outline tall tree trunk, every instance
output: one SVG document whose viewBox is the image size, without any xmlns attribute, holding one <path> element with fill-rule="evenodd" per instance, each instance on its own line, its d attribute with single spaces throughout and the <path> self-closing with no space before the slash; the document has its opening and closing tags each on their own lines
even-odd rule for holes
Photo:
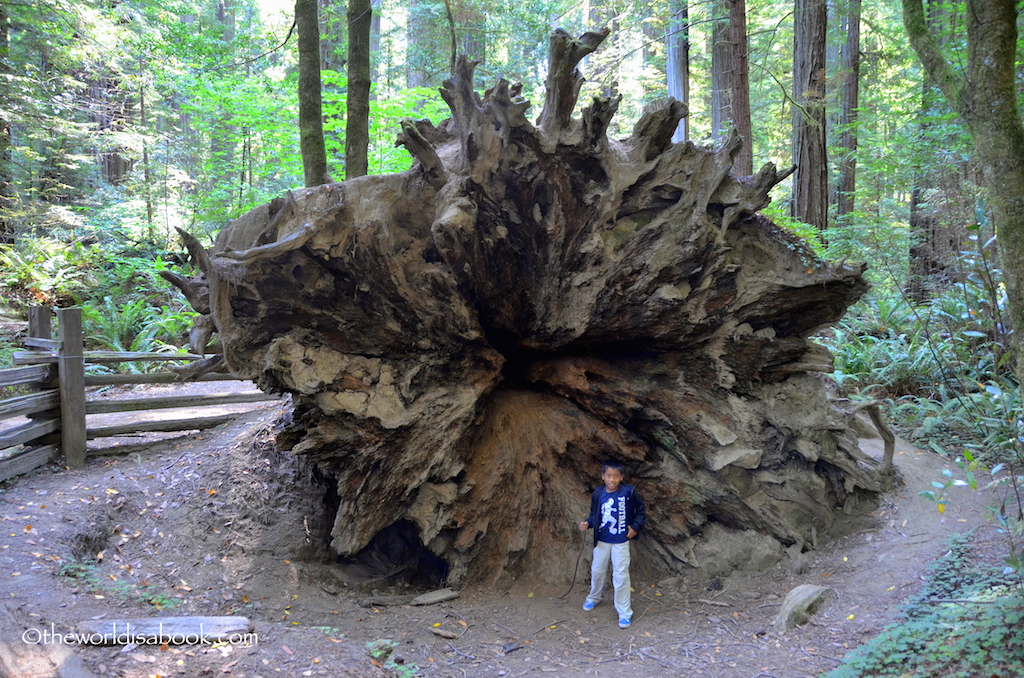
<svg viewBox="0 0 1024 678">
<path fill-rule="evenodd" d="M 855 206 L 856 172 L 858 133 L 857 127 L 859 98 L 860 54 L 860 32 L 861 0 L 849 0 L 846 17 L 847 38 L 843 47 L 841 58 L 843 81 L 842 111 L 838 122 L 841 127 L 840 139 L 839 178 L 837 185 L 836 214 L 838 223 L 845 223 L 853 212 Z"/>
<path fill-rule="evenodd" d="M 371 0 L 371 15 L 370 41 L 371 81 L 381 83 L 384 73 L 381 69 L 381 14 L 382 0 Z M 376 100 L 376 93 L 371 91 L 371 100 Z"/>
<path fill-rule="evenodd" d="M 345 158 L 346 162 L 346 179 L 367 175 L 368 170 L 370 69 L 370 28 L 372 20 L 372 10 L 370 0 L 350 0 L 347 13 L 349 32 L 348 85 Z"/>
<path fill-rule="evenodd" d="M 929 30 L 921 0 L 902 0 L 903 18 L 911 43 L 929 74 L 933 77 L 949 103 L 969 127 L 982 171 L 997 232 L 1011 320 L 1015 330 L 1013 334 L 1018 382 L 1024 385 L 1024 357 L 1021 353 L 1024 322 L 1024 131 L 1017 102 L 1015 67 L 1017 35 L 1016 0 L 968 0 L 965 15 L 967 26 L 967 61 L 964 75 L 956 72 Z"/>
<path fill-rule="evenodd" d="M 4 94 L 0 99 L 0 244 L 10 244 L 14 242 L 14 225 L 11 213 L 14 202 L 14 183 L 11 120 L 7 118 L 8 103 Z M 9 56 L 9 18 L 7 14 L 7 5 L 0 3 L 0 63 L 8 64 Z"/>
<path fill-rule="evenodd" d="M 682 102 L 689 109 L 690 68 L 689 59 L 689 21 L 688 0 L 670 0 L 669 5 L 670 16 L 666 28 L 666 71 L 668 96 Z M 684 116 L 673 136 L 673 142 L 677 143 L 689 138 L 689 116 Z"/>
<path fill-rule="evenodd" d="M 825 115 L 826 71 L 825 59 L 827 8 L 825 0 L 795 0 L 794 23 L 793 112 L 793 161 L 797 168 L 793 184 L 793 217 L 814 226 L 823 234 L 827 227 L 828 199 L 828 172 Z"/>
<path fill-rule="evenodd" d="M 735 160 L 734 170 L 737 174 L 748 175 L 753 174 L 753 160 L 751 144 L 752 130 L 750 116 L 749 87 L 745 0 L 720 0 L 711 7 L 715 19 L 712 32 L 712 132 L 715 139 L 720 141 L 726 138 L 729 130 L 735 130 L 745 142 Z"/>
<path fill-rule="evenodd" d="M 732 84 L 733 52 L 731 40 L 730 12 L 727 0 L 716 0 L 711 6 L 713 21 L 712 25 L 711 100 L 712 137 L 716 142 L 724 139 L 733 119 L 732 106 L 733 88 Z"/>
<path fill-rule="evenodd" d="M 459 7 L 455 14 L 455 21 L 460 34 L 459 45 L 459 53 L 481 63 L 487 63 L 486 15 L 481 7 L 477 3 L 465 0 L 459 3 Z"/>
<path fill-rule="evenodd" d="M 156 238 L 154 224 L 154 210 L 152 183 L 149 152 L 149 146 L 147 137 L 149 133 L 145 95 L 145 83 L 140 81 L 139 88 L 140 120 L 140 126 L 143 134 L 142 145 L 143 179 L 143 188 L 146 206 L 146 218 L 148 238 L 151 243 L 156 243 Z"/>
<path fill-rule="evenodd" d="M 295 0 L 295 16 L 298 44 L 298 88 L 300 148 L 303 164 L 304 180 L 306 187 L 317 186 L 327 182 L 327 163 L 322 118 L 321 61 L 318 0 Z"/>
<path fill-rule="evenodd" d="M 431 13 L 427 0 L 410 0 L 407 4 L 408 8 L 406 38 L 406 86 L 410 88 L 426 86 L 432 81 L 432 77 L 437 70 L 435 62 L 440 40 L 439 26 L 435 16 Z"/>
<path fill-rule="evenodd" d="M 754 538 L 781 557 L 784 545 L 810 549 L 816 535 L 841 533 L 848 517 L 877 507 L 880 477 L 847 430 L 849 416 L 831 408 L 818 372 L 831 370 L 832 356 L 809 336 L 838 318 L 867 288 L 860 265 L 833 266 L 756 213 L 787 174 L 770 164 L 743 181 L 728 173 L 741 143 L 735 132 L 715 150 L 670 143 L 685 108 L 678 101 L 642 115 L 630 137 L 612 142 L 606 134 L 621 98 L 600 96 L 573 118 L 583 77 L 576 66 L 608 35 L 604 30 L 574 38 L 558 30 L 551 38 L 546 94 L 537 123 L 528 122 L 520 89 L 501 79 L 483 95 L 473 90 L 473 62 L 463 57 L 442 91 L 453 117 L 440 125 L 405 120 L 399 140 L 417 159 L 410 171 L 294 192 L 231 222 L 209 253 L 188 240 L 208 286 L 205 307 L 223 342 L 225 363 L 235 374 L 296 395 L 293 422 L 277 439 L 279 446 L 307 456 L 337 484 L 332 546 L 342 555 L 355 555 L 388 527 L 412 525 L 423 544 L 448 562 L 453 585 L 472 580 L 503 584 L 525 575 L 555 583 L 569 578 L 590 489 L 603 457 L 621 456 L 650 505 L 647 535 L 636 546 L 652 569 L 677 572 L 701 565 L 702 544 L 722 531 L 748 543 Z"/>
<path fill-rule="evenodd" d="M 122 152 L 121 148 L 111 148 L 110 138 L 117 132 L 123 131 L 131 121 L 129 97 L 121 88 L 121 80 L 115 77 L 103 76 L 91 81 L 86 92 L 86 107 L 90 114 L 91 121 L 99 133 L 97 137 L 101 145 L 97 150 L 96 155 L 103 180 L 112 185 L 121 185 L 132 163 Z"/>
<path fill-rule="evenodd" d="M 744 143 L 736 157 L 733 172 L 740 175 L 753 175 L 752 128 L 750 105 L 749 82 L 748 47 L 746 24 L 746 0 L 726 0 L 729 10 L 729 40 L 731 47 L 731 117 L 734 129 L 738 132 Z"/>
</svg>

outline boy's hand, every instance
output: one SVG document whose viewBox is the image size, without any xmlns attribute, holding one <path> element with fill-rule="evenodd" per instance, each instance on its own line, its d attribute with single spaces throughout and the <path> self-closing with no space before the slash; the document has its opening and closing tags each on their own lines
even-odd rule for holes
<svg viewBox="0 0 1024 678">
<path fill-rule="evenodd" d="M 627 539 L 634 539 L 637 535 L 638 534 L 636 530 L 634 530 L 630 525 L 627 529 Z"/>
<path fill-rule="evenodd" d="M 585 531 L 589 529 L 589 521 L 583 521 L 579 524 L 579 528 L 581 531 Z"/>
</svg>

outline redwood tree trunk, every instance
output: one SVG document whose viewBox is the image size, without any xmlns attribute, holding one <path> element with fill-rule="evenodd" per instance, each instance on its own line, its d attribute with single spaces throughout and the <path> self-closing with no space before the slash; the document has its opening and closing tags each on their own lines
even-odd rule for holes
<svg viewBox="0 0 1024 678">
<path fill-rule="evenodd" d="M 827 9 L 825 0 L 795 0 L 793 110 L 793 161 L 797 167 L 793 183 L 793 217 L 816 227 L 823 233 L 827 226 L 828 193 L 825 112 L 826 75 L 825 60 Z"/>
<path fill-rule="evenodd" d="M 348 7 L 349 60 L 347 66 L 348 82 L 345 155 L 346 165 L 346 178 L 350 179 L 367 175 L 368 169 L 370 78 L 370 33 L 372 13 L 370 0 L 349 0 Z"/>
<path fill-rule="evenodd" d="M 712 6 L 711 10 L 714 20 L 712 27 L 711 102 L 712 136 L 717 141 L 723 139 L 731 125 L 733 88 L 732 83 L 733 51 L 731 41 L 729 3 L 725 0 L 717 0 Z"/>
<path fill-rule="evenodd" d="M 837 219 L 841 224 L 853 213 L 855 202 L 856 174 L 856 157 L 858 141 L 857 121 L 858 117 L 860 69 L 860 26 L 861 0 L 850 0 L 846 13 L 847 37 L 842 53 L 843 93 L 842 108 L 839 123 L 842 127 L 839 144 L 842 156 L 839 160 L 839 177 L 837 189 Z"/>
<path fill-rule="evenodd" d="M 668 95 L 688 106 L 690 85 L 689 74 L 689 21 L 688 0 L 670 0 L 669 8 L 670 16 L 666 28 L 666 70 Z M 689 139 L 688 115 L 681 120 L 672 140 L 677 143 Z"/>
<path fill-rule="evenodd" d="M 399 140 L 418 160 L 408 172 L 304 190 L 251 211 L 224 229 L 210 253 L 188 240 L 203 273 L 201 280 L 182 282 L 220 335 L 225 363 L 235 375 L 295 396 L 293 423 L 277 437 L 279 446 L 310 457 L 336 483 L 338 500 L 331 545 L 342 555 L 356 554 L 389 525 L 413 525 L 424 545 L 448 561 L 450 582 L 508 582 L 524 574 L 557 583 L 570 578 L 591 491 L 605 457 L 621 458 L 649 504 L 648 527 L 638 545 L 645 563 L 660 571 L 682 571 L 699 565 L 706 525 L 763 532 L 777 549 L 810 547 L 816 536 L 842 532 L 847 514 L 873 507 L 880 488 L 877 469 L 858 450 L 845 415 L 831 407 L 818 373 L 832 370 L 832 356 L 808 337 L 836 319 L 866 290 L 861 265 L 831 265 L 755 212 L 769 203 L 768 191 L 788 175 L 769 164 L 742 181 L 729 174 L 741 142 L 735 132 L 715 151 L 670 140 L 686 110 L 677 100 L 642 117 L 629 138 L 612 142 L 605 136 L 619 97 L 600 98 L 573 117 L 582 77 L 575 66 L 605 38 L 607 30 L 574 38 L 559 30 L 551 38 L 546 98 L 535 125 L 517 86 L 501 80 L 483 96 L 473 90 L 473 63 L 463 57 L 442 91 L 453 117 L 435 128 L 427 121 L 403 123 Z"/>
<path fill-rule="evenodd" d="M 327 182 L 327 164 L 322 120 L 321 61 L 318 4 L 318 0 L 296 0 L 295 13 L 299 55 L 298 66 L 299 131 L 300 141 L 300 150 L 303 162 L 305 187 L 317 186 Z"/>
<path fill-rule="evenodd" d="M 733 126 L 745 142 L 737 154 L 733 170 L 736 174 L 745 176 L 753 174 L 752 129 L 750 108 L 749 85 L 748 46 L 746 26 L 746 0 L 727 0 L 729 11 L 729 31 L 731 50 L 731 85 L 732 89 L 731 104 Z"/>
</svg>

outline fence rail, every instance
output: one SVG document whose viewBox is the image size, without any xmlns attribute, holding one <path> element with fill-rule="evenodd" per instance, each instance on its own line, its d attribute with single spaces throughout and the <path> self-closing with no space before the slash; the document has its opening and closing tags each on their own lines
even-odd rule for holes
<svg viewBox="0 0 1024 678">
<path fill-rule="evenodd" d="M 135 433 L 201 430 L 227 423 L 234 415 L 221 414 L 152 421 L 138 420 L 111 426 L 87 426 L 86 415 L 206 407 L 277 400 L 263 393 L 224 393 L 91 401 L 85 388 L 92 386 L 127 384 L 163 384 L 175 382 L 179 376 L 169 371 L 146 374 L 108 374 L 86 375 L 86 364 L 108 364 L 124 362 L 200 361 L 204 356 L 188 353 L 165 353 L 84 351 L 81 308 L 58 309 L 59 334 L 57 339 L 51 338 L 51 308 L 33 306 L 29 311 L 29 335 L 23 342 L 28 350 L 14 353 L 15 368 L 0 370 L 0 387 L 21 387 L 33 391 L 0 400 L 0 420 L 27 416 L 28 421 L 0 430 L 0 481 L 28 472 L 62 456 L 67 467 L 80 469 L 85 463 L 88 440 Z M 224 374 L 208 374 L 192 381 L 238 381 L 233 376 Z"/>
</svg>

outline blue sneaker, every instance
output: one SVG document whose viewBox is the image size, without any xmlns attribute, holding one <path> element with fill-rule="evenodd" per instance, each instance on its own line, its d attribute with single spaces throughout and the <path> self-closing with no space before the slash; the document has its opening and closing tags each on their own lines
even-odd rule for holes
<svg viewBox="0 0 1024 678">
<path fill-rule="evenodd" d="M 596 603 L 589 601 L 591 600 L 586 600 L 583 604 L 583 610 L 588 611 L 590 611 L 594 609 L 596 605 Z"/>
<path fill-rule="evenodd" d="M 631 618 L 621 618 L 619 621 L 619 629 L 628 629 L 631 625 Z"/>
</svg>

